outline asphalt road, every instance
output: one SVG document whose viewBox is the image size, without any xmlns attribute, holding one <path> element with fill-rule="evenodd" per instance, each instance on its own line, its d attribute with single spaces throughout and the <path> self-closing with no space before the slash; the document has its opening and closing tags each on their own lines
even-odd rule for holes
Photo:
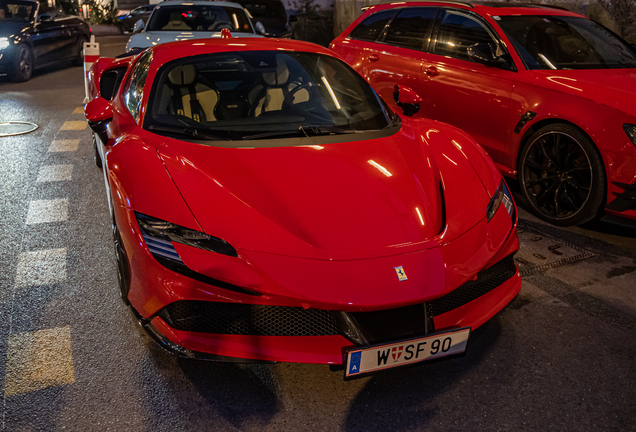
<svg viewBox="0 0 636 432">
<path fill-rule="evenodd" d="M 94 166 L 90 131 L 82 128 L 81 105 L 83 98 L 82 68 L 65 66 L 38 72 L 29 83 L 15 84 L 0 78 L 0 121 L 34 121 L 40 127 L 31 134 L 0 138 L 0 379 L 2 388 L 1 431 L 151 431 L 198 430 L 296 431 L 527 430 L 591 431 L 636 429 L 636 229 L 604 223 L 566 229 L 545 225 L 521 210 L 520 235 L 522 247 L 517 259 L 524 281 L 520 295 L 496 317 L 472 333 L 466 356 L 344 382 L 342 371 L 332 371 L 328 366 L 295 364 L 245 365 L 198 362 L 174 358 L 161 350 L 143 332 L 119 298 L 108 211 L 101 171 Z M 104 55 L 121 53 L 126 37 L 98 38 Z"/>
</svg>

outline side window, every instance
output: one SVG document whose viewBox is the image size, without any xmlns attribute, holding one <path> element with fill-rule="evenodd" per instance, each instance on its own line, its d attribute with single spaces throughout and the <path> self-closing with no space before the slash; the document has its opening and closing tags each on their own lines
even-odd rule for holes
<svg viewBox="0 0 636 432">
<path fill-rule="evenodd" d="M 46 0 L 40 0 L 40 4 L 38 12 L 38 17 L 39 21 L 51 20 L 56 19 L 62 18 L 66 15 L 60 4 L 53 0 L 44 1 Z"/>
<path fill-rule="evenodd" d="M 477 43 L 482 43 L 491 44 L 496 48 L 498 44 L 487 29 L 478 21 L 474 18 L 460 13 L 451 12 L 447 11 L 440 26 L 434 53 L 466 60 L 470 60 L 467 54 L 467 48 Z"/>
<path fill-rule="evenodd" d="M 439 10 L 439 8 L 424 7 L 426 8 L 411 8 L 403 9 L 396 18 L 392 20 L 385 37 L 385 42 L 392 45 L 420 50 L 428 47 L 428 42 L 429 36 Z"/>
<path fill-rule="evenodd" d="M 125 103 L 129 111 L 138 123 L 141 108 L 141 103 L 143 95 L 143 91 L 146 79 L 150 66 L 152 55 L 149 51 L 142 55 L 134 66 L 129 78 L 127 86 L 125 91 L 124 98 Z"/>
<path fill-rule="evenodd" d="M 383 31 L 385 26 L 390 19 L 396 14 L 396 10 L 386 10 L 372 15 L 367 18 L 352 31 L 349 35 L 349 37 L 362 40 L 372 41 L 376 41 Z"/>
</svg>

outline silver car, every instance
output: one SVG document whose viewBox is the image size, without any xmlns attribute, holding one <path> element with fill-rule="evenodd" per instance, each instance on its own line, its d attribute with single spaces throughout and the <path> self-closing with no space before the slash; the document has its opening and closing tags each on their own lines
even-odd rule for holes
<svg viewBox="0 0 636 432">
<path fill-rule="evenodd" d="M 155 7 L 146 25 L 140 19 L 135 25 L 134 32 L 126 46 L 126 52 L 138 51 L 160 43 L 185 40 L 220 37 L 222 29 L 228 29 L 234 35 L 242 37 L 261 37 L 265 30 L 262 24 L 258 23 L 254 26 L 251 21 L 248 12 L 240 5 L 236 3 L 217 1 L 196 1 L 192 2 L 172 1 L 164 1 Z"/>
</svg>

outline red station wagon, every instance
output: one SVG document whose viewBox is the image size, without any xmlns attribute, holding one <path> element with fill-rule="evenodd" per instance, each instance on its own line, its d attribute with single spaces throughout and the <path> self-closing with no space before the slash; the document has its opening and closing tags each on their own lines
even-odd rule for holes
<svg viewBox="0 0 636 432">
<path fill-rule="evenodd" d="M 507 3 L 403 2 L 371 7 L 332 42 L 331 48 L 365 78 L 387 102 L 397 104 L 398 92 L 413 94 L 419 107 L 415 115 L 450 123 L 469 133 L 486 149 L 504 175 L 518 179 L 522 192 L 534 214 L 556 225 L 571 225 L 587 222 L 604 213 L 636 220 L 636 49 L 609 30 L 583 16 L 555 7 L 536 5 L 511 5 Z"/>
</svg>

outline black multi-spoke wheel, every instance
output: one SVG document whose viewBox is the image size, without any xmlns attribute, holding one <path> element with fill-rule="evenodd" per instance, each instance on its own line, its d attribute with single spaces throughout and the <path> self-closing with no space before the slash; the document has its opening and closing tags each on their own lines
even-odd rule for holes
<svg viewBox="0 0 636 432">
<path fill-rule="evenodd" d="M 522 192 L 535 215 L 555 225 L 566 226 L 584 223 L 594 219 L 599 213 L 604 198 L 605 176 L 601 158 L 591 139 L 574 126 L 563 124 L 553 124 L 540 129 L 532 135 L 520 154 L 519 173 L 519 181 Z"/>
<path fill-rule="evenodd" d="M 22 82 L 27 81 L 31 78 L 33 70 L 33 60 L 31 52 L 28 46 L 24 44 L 18 45 L 15 53 L 12 80 L 18 82 Z"/>
</svg>

